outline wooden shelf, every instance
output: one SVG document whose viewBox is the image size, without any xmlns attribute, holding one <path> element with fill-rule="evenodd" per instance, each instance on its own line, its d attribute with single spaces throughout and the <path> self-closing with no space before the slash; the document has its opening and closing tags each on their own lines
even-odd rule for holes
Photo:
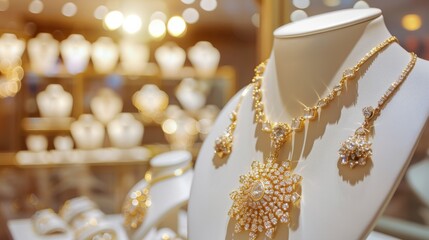
<svg viewBox="0 0 429 240">
<path fill-rule="evenodd" d="M 43 133 L 50 132 L 67 132 L 70 130 L 70 126 L 73 121 L 75 121 L 75 118 L 70 117 L 67 117 L 63 118 L 24 118 L 22 121 L 22 126 L 24 131 L 29 132 L 39 132 Z"/>
</svg>

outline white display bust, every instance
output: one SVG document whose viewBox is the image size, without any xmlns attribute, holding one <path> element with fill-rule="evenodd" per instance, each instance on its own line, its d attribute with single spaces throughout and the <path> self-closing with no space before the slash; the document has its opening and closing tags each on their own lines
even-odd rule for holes
<svg viewBox="0 0 429 240">
<path fill-rule="evenodd" d="M 121 113 L 113 120 L 107 125 L 107 130 L 110 141 L 112 146 L 120 148 L 129 148 L 136 147 L 140 145 L 142 140 L 144 131 L 143 124 L 139 121 L 135 119 L 131 113 Z"/>
<path fill-rule="evenodd" d="M 37 94 L 36 100 L 39 110 L 41 117 L 69 117 L 71 114 L 73 103 L 73 99 L 71 94 L 65 91 L 64 91 L 63 87 L 59 84 L 49 84 L 45 90 Z"/>
<path fill-rule="evenodd" d="M 76 144 L 78 149 L 88 149 L 86 150 L 101 148 L 104 142 L 105 132 L 104 126 L 99 122 L 90 114 L 82 114 L 77 121 L 73 122 L 70 129 L 73 138 Z"/>
<path fill-rule="evenodd" d="M 77 74 L 83 72 L 87 67 L 89 61 L 91 50 L 91 43 L 86 40 L 83 35 L 77 34 L 71 34 L 67 39 L 62 41 L 60 47 L 60 51 L 66 68 L 69 73 L 73 74 Z"/>
<path fill-rule="evenodd" d="M 59 55 L 59 42 L 53 38 L 51 34 L 47 33 L 39 33 L 36 38 L 33 38 L 28 41 L 28 54 L 30 59 L 31 69 L 35 72 L 39 74 L 48 74 L 53 72 L 57 63 Z"/>
<path fill-rule="evenodd" d="M 95 71 L 99 73 L 109 73 L 114 71 L 119 57 L 119 51 L 117 46 L 110 37 L 100 37 L 97 41 L 93 43 L 91 57 Z"/>
<path fill-rule="evenodd" d="M 123 105 L 122 99 L 112 90 L 108 88 L 103 88 L 97 92 L 96 96 L 91 100 L 90 105 L 91 110 L 95 117 L 104 124 L 106 124 L 114 118 L 118 114 L 122 111 Z"/>
<path fill-rule="evenodd" d="M 19 60 L 20 60 L 23 53 L 25 49 L 25 41 L 16 37 L 16 35 L 9 33 L 4 33 L 0 38 L 0 54 L 1 58 L 0 61 L 11 61 L 8 63 L 15 63 Z"/>
<path fill-rule="evenodd" d="M 429 114 L 429 84 L 427 80 L 429 63 L 419 58 L 410 75 L 386 106 L 375 122 L 372 163 L 366 168 L 345 169 L 338 167 L 338 150 L 342 142 L 353 133 L 363 119 L 361 109 L 369 105 L 374 106 L 392 83 L 397 80 L 412 57 L 398 44 L 394 43 L 366 64 L 356 80 L 348 83 L 346 91 L 321 112 L 319 119 L 308 124 L 306 130 L 296 134 L 280 153 L 280 159 L 291 159 L 297 163 L 293 171 L 303 177 L 300 206 L 292 211 L 292 225 L 289 229 L 285 224 L 277 226 L 275 239 L 363 239 L 368 235 L 396 188 L 404 173 Z M 273 50 L 267 65 L 262 86 L 267 117 L 272 121 L 289 122 L 294 117 L 302 114 L 302 104 L 312 106 L 317 102 L 319 96 L 325 96 L 340 79 L 345 68 L 354 66 L 368 51 L 392 35 L 386 29 L 380 9 L 349 9 L 315 16 L 283 26 L 275 31 Z M 216 158 L 213 149 L 215 139 L 224 131 L 230 122 L 228 116 L 236 105 L 240 95 L 235 96 L 225 107 L 201 149 L 197 162 L 189 206 L 189 239 L 248 239 L 248 231 L 234 235 L 234 221 L 228 217 L 228 211 L 232 204 L 229 194 L 239 187 L 239 176 L 248 173 L 253 160 L 261 160 L 268 154 L 269 138 L 253 121 L 252 100 L 250 91 L 243 100 L 238 116 L 232 153 L 225 159 Z"/>
<path fill-rule="evenodd" d="M 206 94 L 209 86 L 204 82 L 195 80 L 194 78 L 184 78 L 178 86 L 176 90 L 175 94 L 180 103 L 184 109 L 192 112 L 196 111 L 200 109 L 205 105 L 206 101 Z"/>
<path fill-rule="evenodd" d="M 153 227 L 155 227 L 173 212 L 184 206 L 188 202 L 193 174 L 193 169 L 188 170 L 182 175 L 166 179 L 153 185 L 150 189 L 150 196 L 152 204 L 148 209 L 143 223 L 132 233 L 130 239 L 137 240 L 143 239 Z M 186 151 L 173 151 L 161 154 L 153 158 L 150 163 L 152 175 L 152 179 L 173 174 L 176 170 L 186 168 L 192 161 L 192 155 Z M 131 189 L 130 194 L 137 190 L 141 190 L 146 186 L 147 182 L 143 180 L 139 182 Z"/>
<path fill-rule="evenodd" d="M 169 42 L 159 47 L 155 52 L 155 58 L 158 63 L 161 70 L 163 76 L 167 78 L 176 78 L 180 77 L 181 71 L 183 68 L 186 58 L 186 54 L 184 50 L 175 43 Z"/>
<path fill-rule="evenodd" d="M 200 41 L 188 50 L 188 57 L 195 69 L 197 76 L 204 78 L 208 78 L 214 76 L 216 72 L 220 59 L 220 54 L 218 50 L 209 42 L 205 41 Z"/>
<path fill-rule="evenodd" d="M 142 74 L 146 68 L 149 58 L 149 47 L 139 42 L 128 39 L 121 41 L 119 46 L 120 48 L 121 63 L 121 67 L 125 73 L 135 75 Z"/>
</svg>

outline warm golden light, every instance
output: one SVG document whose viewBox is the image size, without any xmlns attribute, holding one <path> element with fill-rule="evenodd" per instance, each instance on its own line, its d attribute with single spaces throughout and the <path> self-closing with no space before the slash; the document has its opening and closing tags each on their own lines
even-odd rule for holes
<svg viewBox="0 0 429 240">
<path fill-rule="evenodd" d="M 62 8 L 62 14 L 67 17 L 71 17 L 75 15 L 77 12 L 77 7 L 74 3 L 70 2 L 68 2 L 64 4 Z"/>
<path fill-rule="evenodd" d="M 183 35 L 185 33 L 186 29 L 186 23 L 182 17 L 178 16 L 174 16 L 169 19 L 167 26 L 168 31 L 170 34 L 171 35 L 175 37 L 179 37 Z"/>
<path fill-rule="evenodd" d="M 162 125 L 162 129 L 164 132 L 164 133 L 168 134 L 172 134 L 176 132 L 177 130 L 177 125 L 176 121 L 175 121 L 172 119 L 167 119 L 167 121 L 166 119 Z"/>
<path fill-rule="evenodd" d="M 38 14 L 42 12 L 44 7 L 44 5 L 42 1 L 38 0 L 34 0 L 29 4 L 28 9 L 29 11 L 34 14 Z"/>
<path fill-rule="evenodd" d="M 151 21 L 148 27 L 149 34 L 154 38 L 159 38 L 165 35 L 166 29 L 165 23 L 161 20 L 159 19 L 155 19 Z"/>
<path fill-rule="evenodd" d="M 105 17 L 108 12 L 108 8 L 106 6 L 102 5 L 99 6 L 95 9 L 93 14 L 95 18 L 101 20 Z"/>
<path fill-rule="evenodd" d="M 406 14 L 402 19 L 402 25 L 406 30 L 411 31 L 415 31 L 421 28 L 422 23 L 421 18 L 419 15 L 415 14 Z"/>
<path fill-rule="evenodd" d="M 141 19 L 138 15 L 132 14 L 126 17 L 123 23 L 123 30 L 128 33 L 132 34 L 138 32 L 141 28 L 142 24 L 142 20 Z"/>
<path fill-rule="evenodd" d="M 182 14 L 183 19 L 188 23 L 192 24 L 197 22 L 199 18 L 199 12 L 194 8 L 188 8 L 184 10 Z"/>
<path fill-rule="evenodd" d="M 117 29 L 123 24 L 124 18 L 123 14 L 121 12 L 117 11 L 111 11 L 105 16 L 104 21 L 104 22 L 106 26 L 109 30 L 113 30 Z"/>
</svg>

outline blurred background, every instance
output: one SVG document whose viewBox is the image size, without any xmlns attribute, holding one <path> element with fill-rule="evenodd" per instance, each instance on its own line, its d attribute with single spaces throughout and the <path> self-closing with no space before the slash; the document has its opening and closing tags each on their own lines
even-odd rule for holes
<svg viewBox="0 0 429 240">
<path fill-rule="evenodd" d="M 119 213 L 124 199 L 129 189 L 144 176 L 150 156 L 172 149 L 187 149 L 197 156 L 200 145 L 209 131 L 219 111 L 236 92 L 251 81 L 254 66 L 270 55 L 273 29 L 284 24 L 318 14 L 341 9 L 374 7 L 382 9 L 387 27 L 405 49 L 416 52 L 420 58 L 429 60 L 429 0 L 371 0 L 365 1 L 343 0 L 145 0 L 0 0 L 0 136 L 0 239 L 11 239 L 7 226 L 7 220 L 29 217 L 38 209 L 49 207 L 57 210 L 66 200 L 83 194 L 94 200 L 105 213 Z M 429 218 L 429 180 L 415 180 L 414 175 L 406 174 L 377 229 L 404 238 L 403 232 L 393 234 L 391 225 L 411 226 L 402 231 L 419 231 L 423 234 L 428 232 Z M 429 143 L 429 130 L 425 130 L 410 167 L 416 174 L 428 168 L 427 151 Z M 134 135 L 129 138 L 128 128 L 133 129 Z"/>
</svg>

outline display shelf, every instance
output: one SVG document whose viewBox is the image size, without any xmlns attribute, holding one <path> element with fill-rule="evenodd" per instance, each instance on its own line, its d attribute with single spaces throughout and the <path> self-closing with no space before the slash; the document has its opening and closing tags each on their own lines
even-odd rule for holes
<svg viewBox="0 0 429 240">
<path fill-rule="evenodd" d="M 72 117 L 56 118 L 30 117 L 32 118 L 26 118 L 22 119 L 22 127 L 25 132 L 34 133 L 38 132 L 36 133 L 63 132 L 67 132 L 70 130 L 70 126 L 73 121 L 76 119 Z"/>
</svg>

